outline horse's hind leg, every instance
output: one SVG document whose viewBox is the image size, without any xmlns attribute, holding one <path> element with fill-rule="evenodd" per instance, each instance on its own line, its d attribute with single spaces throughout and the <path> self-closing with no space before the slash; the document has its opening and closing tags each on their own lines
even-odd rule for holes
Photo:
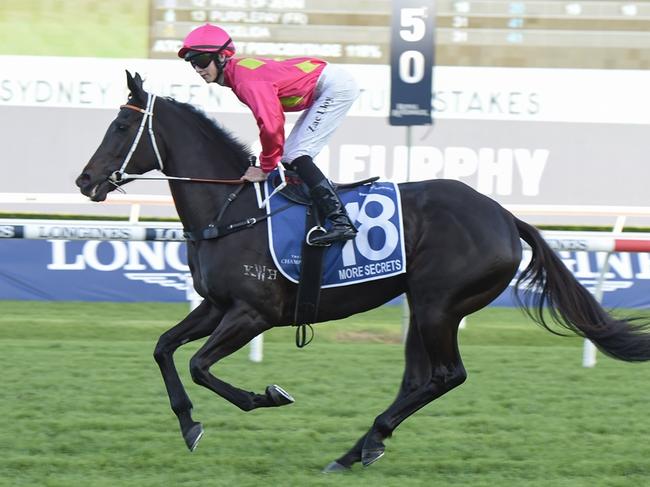
<svg viewBox="0 0 650 487">
<path fill-rule="evenodd" d="M 427 404 L 466 381 L 467 374 L 461 360 L 457 340 L 457 333 L 460 317 L 448 315 L 429 305 L 420 309 L 416 306 L 414 312 L 417 317 L 415 324 L 423 343 L 417 345 L 418 355 L 422 346 L 428 353 L 430 372 L 428 378 L 421 377 L 422 381 L 400 397 L 385 411 L 376 418 L 364 443 L 362 453 L 362 463 L 367 466 L 382 456 L 384 451 L 383 440 L 391 435 L 400 423 Z M 406 350 L 407 356 L 414 352 L 407 345 Z"/>
<path fill-rule="evenodd" d="M 429 305 L 419 309 L 416 305 L 411 315 L 411 320 L 406 347 L 406 369 L 400 391 L 395 401 L 382 413 L 377 417 L 367 434 L 347 453 L 335 462 L 345 467 L 360 460 L 365 467 L 382 457 L 385 449 L 383 441 L 388 438 L 401 422 L 429 403 L 465 381 L 466 375 L 459 353 L 457 341 L 457 331 L 460 318 L 442 312 Z"/>
<path fill-rule="evenodd" d="M 174 363 L 173 354 L 177 348 L 184 344 L 210 335 L 219 323 L 224 314 L 205 299 L 200 305 L 178 324 L 163 334 L 159 339 L 154 352 L 154 357 L 159 366 L 167 391 L 172 409 L 178 418 L 182 434 L 189 449 L 193 452 L 203 432 L 202 425 L 191 418 L 192 404 L 183 386 Z"/>
<path fill-rule="evenodd" d="M 430 381 L 432 374 L 432 369 L 428 352 L 424 346 L 424 342 L 417 327 L 415 316 L 411 313 L 409 329 L 406 340 L 406 345 L 405 368 L 401 385 L 397 397 L 391 406 L 391 408 L 410 395 L 425 385 Z M 362 454 L 364 445 L 369 434 L 373 434 L 373 427 L 364 435 L 358 440 L 354 447 L 341 457 L 327 466 L 323 471 L 327 473 L 347 469 L 353 464 L 362 460 Z M 376 460 L 381 456 L 380 452 L 375 459 Z"/>
</svg>

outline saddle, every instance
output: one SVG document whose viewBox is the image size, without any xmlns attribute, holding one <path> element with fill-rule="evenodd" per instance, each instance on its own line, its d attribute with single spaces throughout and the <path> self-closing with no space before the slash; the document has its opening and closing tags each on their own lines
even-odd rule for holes
<svg viewBox="0 0 650 487">
<path fill-rule="evenodd" d="M 296 345 L 301 348 L 307 345 L 312 339 L 307 340 L 305 327 L 315 323 L 318 311 L 323 272 L 323 257 L 328 246 L 310 245 L 308 237 L 311 233 L 323 228 L 324 218 L 313 204 L 307 186 L 294 171 L 287 169 L 285 173 L 286 186 L 279 191 L 285 198 L 297 204 L 307 206 L 305 226 L 305 235 L 301 250 L 300 277 L 294 315 L 294 326 L 298 327 L 296 331 Z M 377 181 L 380 177 L 373 177 L 347 184 L 332 183 L 333 188 L 337 191 L 354 188 Z M 277 188 L 281 183 L 280 175 L 276 175 L 271 182 L 272 188 Z"/>
<path fill-rule="evenodd" d="M 289 169 L 285 169 L 285 177 L 287 185 L 278 192 L 289 200 L 300 205 L 311 206 L 312 202 L 307 185 L 302 181 L 296 172 Z M 377 181 L 380 177 L 377 176 L 349 183 L 338 183 L 332 182 L 332 186 L 336 192 L 341 190 L 350 189 Z M 277 173 L 270 183 L 275 190 L 281 183 L 281 178 Z"/>
</svg>

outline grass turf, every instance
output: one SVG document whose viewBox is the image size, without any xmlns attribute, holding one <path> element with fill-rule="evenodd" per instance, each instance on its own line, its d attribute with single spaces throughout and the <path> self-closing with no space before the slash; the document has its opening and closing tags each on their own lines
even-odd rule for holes
<svg viewBox="0 0 650 487">
<path fill-rule="evenodd" d="M 319 470 L 350 447 L 394 397 L 402 374 L 403 352 L 399 342 L 401 308 L 387 307 L 339 322 L 316 326 L 316 340 L 304 350 L 295 350 L 292 329 L 271 330 L 265 337 L 264 363 L 252 364 L 244 349 L 212 368 L 220 377 L 247 390 L 261 392 L 267 384 L 278 383 L 296 397 L 296 405 L 244 413 L 207 390 L 192 384 L 187 372 L 188 359 L 199 344 L 189 344 L 177 351 L 176 362 L 195 407 L 195 419 L 202 421 L 207 432 L 194 454 L 186 451 L 151 352 L 159 334 L 184 316 L 187 305 L 76 303 L 0 302 L 0 365 L 3 375 L 0 440 L 0 485 L 78 486 L 233 485 L 358 486 L 362 485 L 543 486 L 642 486 L 650 475 L 650 418 L 647 413 L 648 366 L 625 364 L 601 357 L 596 369 L 580 368 L 581 340 L 557 338 L 535 326 L 517 311 L 491 308 L 470 317 L 467 329 L 461 331 L 461 351 L 470 376 L 467 383 L 412 416 L 388 439 L 386 456 L 367 470 L 357 466 L 349 474 L 325 476 Z"/>
</svg>

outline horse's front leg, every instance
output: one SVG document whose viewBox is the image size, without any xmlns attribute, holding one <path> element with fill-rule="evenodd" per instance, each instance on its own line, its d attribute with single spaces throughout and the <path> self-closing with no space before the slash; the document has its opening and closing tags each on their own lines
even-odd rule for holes
<svg viewBox="0 0 650 487">
<path fill-rule="evenodd" d="M 184 344 L 210 335 L 221 321 L 224 313 L 214 306 L 209 301 L 205 300 L 178 324 L 166 332 L 160 337 L 154 352 L 154 357 L 159 366 L 167 391 L 172 409 L 178 418 L 182 434 L 189 449 L 193 451 L 203 433 L 203 428 L 201 424 L 193 420 L 191 415 L 192 404 L 182 384 L 174 363 L 173 354 L 177 348 Z"/>
<path fill-rule="evenodd" d="M 237 351 L 255 337 L 272 327 L 255 310 L 245 303 L 236 302 L 225 314 L 220 324 L 203 346 L 199 349 L 190 362 L 190 370 L 193 380 L 198 384 L 204 386 L 243 410 L 248 411 L 261 407 L 273 407 L 285 405 L 294 402 L 292 397 L 277 385 L 268 386 L 264 394 L 258 394 L 237 388 L 219 379 L 209 372 L 210 367 L 221 359 Z"/>
</svg>

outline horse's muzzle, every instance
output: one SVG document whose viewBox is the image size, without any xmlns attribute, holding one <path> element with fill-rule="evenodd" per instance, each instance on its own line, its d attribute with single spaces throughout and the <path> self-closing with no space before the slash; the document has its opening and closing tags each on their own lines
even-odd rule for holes
<svg viewBox="0 0 650 487">
<path fill-rule="evenodd" d="M 81 193 L 88 197 L 93 201 L 99 202 L 105 200 L 108 193 L 113 187 L 107 179 L 99 182 L 93 182 L 92 178 L 89 174 L 84 172 L 76 179 L 75 183 L 80 189 Z"/>
<path fill-rule="evenodd" d="M 75 181 L 75 183 L 83 192 L 83 188 L 89 185 L 91 180 L 91 179 L 90 175 L 86 173 L 82 173 Z"/>
</svg>

